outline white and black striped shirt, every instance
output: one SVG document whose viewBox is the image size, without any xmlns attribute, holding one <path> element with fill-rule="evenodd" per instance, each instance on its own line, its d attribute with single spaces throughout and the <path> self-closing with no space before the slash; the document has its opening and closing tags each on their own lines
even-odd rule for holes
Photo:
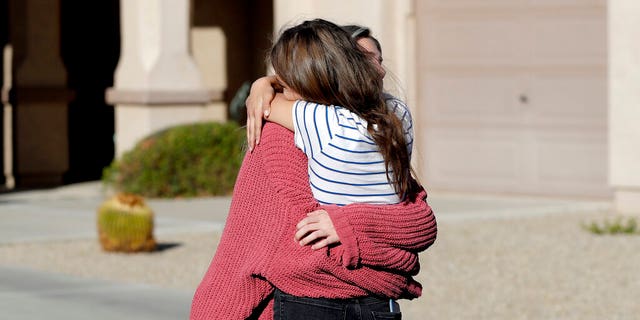
<svg viewBox="0 0 640 320">
<path fill-rule="evenodd" d="M 309 160 L 309 179 L 314 197 L 322 204 L 330 204 L 345 205 L 351 203 L 390 204 L 397 203 L 401 200 L 396 193 L 393 186 L 387 179 L 383 158 L 377 146 L 367 131 L 367 122 L 341 106 L 327 106 L 305 101 L 296 101 L 292 110 L 294 123 L 295 145 L 304 151 Z M 387 106 L 402 122 L 408 149 L 410 156 L 413 143 L 413 132 L 411 115 L 405 103 L 389 95 L 386 100 Z M 391 170 L 388 175 L 393 179 Z"/>
</svg>

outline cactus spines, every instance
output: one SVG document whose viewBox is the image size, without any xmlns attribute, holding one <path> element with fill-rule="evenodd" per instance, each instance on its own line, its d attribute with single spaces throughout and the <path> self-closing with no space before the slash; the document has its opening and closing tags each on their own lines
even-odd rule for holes
<svg viewBox="0 0 640 320">
<path fill-rule="evenodd" d="M 104 251 L 129 252 L 154 251 L 156 248 L 156 243 L 153 236 L 153 212 L 145 203 L 143 198 L 137 195 L 125 193 L 120 193 L 106 201 L 99 207 L 98 212 L 97 224 L 100 243 Z"/>
</svg>

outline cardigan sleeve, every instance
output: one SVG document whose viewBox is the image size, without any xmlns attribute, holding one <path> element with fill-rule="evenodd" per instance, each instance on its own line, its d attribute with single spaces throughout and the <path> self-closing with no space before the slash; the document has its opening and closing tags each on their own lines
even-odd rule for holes
<svg viewBox="0 0 640 320">
<path fill-rule="evenodd" d="M 377 205 L 355 204 L 343 207 L 327 206 L 322 208 L 328 212 L 343 246 L 341 250 L 341 263 L 346 267 L 353 268 L 363 265 L 377 266 L 381 264 L 394 262 L 400 264 L 414 258 L 417 264 L 417 253 L 425 250 L 434 243 L 437 235 L 437 225 L 435 217 L 431 208 L 426 201 L 426 193 L 424 190 L 419 193 L 414 202 L 407 201 L 399 204 L 391 205 Z"/>
<path fill-rule="evenodd" d="M 423 200 L 418 200 L 412 203 L 393 205 L 379 205 L 353 204 L 342 207 L 333 206 L 324 208 L 329 212 L 342 244 L 328 251 L 331 257 L 346 267 L 352 268 L 362 265 L 399 271 L 405 273 L 416 273 L 419 267 L 417 252 L 421 245 L 409 241 L 425 241 L 421 235 L 414 234 L 424 230 L 404 230 L 417 220 L 424 225 L 424 219 L 429 219 L 430 209 Z M 272 150 L 263 154 L 265 173 L 275 190 L 271 190 L 285 199 L 289 206 L 289 210 L 306 213 L 320 208 L 309 187 L 307 167 L 290 164 L 307 163 L 307 158 L 301 151 L 291 152 L 284 151 L 294 148 L 292 138 L 282 140 L 283 136 L 292 136 L 291 132 L 274 124 L 266 123 L 262 135 L 279 135 L 277 139 L 263 136 L 260 148 L 268 148 Z M 407 235 L 387 234 L 406 231 Z M 366 221 L 380 219 L 380 221 Z"/>
</svg>

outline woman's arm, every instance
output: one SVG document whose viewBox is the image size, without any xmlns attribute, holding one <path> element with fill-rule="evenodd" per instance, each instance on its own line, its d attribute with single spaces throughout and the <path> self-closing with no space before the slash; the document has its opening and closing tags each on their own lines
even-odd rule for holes
<svg viewBox="0 0 640 320">
<path fill-rule="evenodd" d="M 407 224 L 401 223 L 399 228 L 395 225 L 397 219 L 411 221 L 422 221 L 420 230 L 429 229 L 428 222 L 432 221 L 435 228 L 435 221 L 428 205 L 421 199 L 414 202 L 392 205 L 377 205 L 355 204 L 342 207 L 330 207 L 328 211 L 336 216 L 334 222 L 343 245 L 333 248 L 329 252 L 336 261 L 342 261 L 343 266 L 352 267 L 364 265 L 413 273 L 417 270 L 418 263 L 417 256 L 417 250 L 406 250 L 397 246 L 404 244 L 414 248 L 421 248 L 421 243 L 407 243 L 411 241 L 422 242 L 430 242 L 419 237 L 406 239 L 402 236 L 392 235 L 386 235 L 390 243 L 385 243 L 385 232 L 395 232 L 399 229 L 410 234 L 414 234 L 415 230 L 402 230 Z M 302 152 L 293 145 L 293 136 L 291 132 L 277 126 L 272 126 L 269 131 L 265 126 L 261 147 L 272 149 L 268 152 L 264 152 L 265 173 L 275 189 L 270 191 L 284 198 L 289 205 L 288 210 L 300 212 L 300 220 L 308 212 L 318 209 L 317 201 L 313 198 L 309 185 L 306 163 L 306 158 Z M 372 212 L 371 219 L 375 220 L 377 216 L 390 216 L 397 217 L 392 219 L 384 218 L 379 221 L 367 223 L 360 220 L 368 212 Z M 297 154 L 296 162 L 291 159 L 283 159 L 283 154 L 291 155 Z M 367 225 L 374 228 L 370 239 L 367 235 L 369 231 Z M 435 233 L 432 233 L 425 238 L 435 239 Z M 383 228 L 377 228 L 376 225 L 388 225 Z M 353 214 L 352 220 L 345 218 Z M 423 221 L 418 217 L 426 217 Z M 351 226 L 352 221 L 357 225 Z M 299 161 L 304 161 L 302 166 Z"/>
<path fill-rule="evenodd" d="M 415 202 L 406 201 L 397 205 L 375 206 L 363 204 L 351 204 L 349 210 L 349 215 L 343 215 L 332 206 L 323 207 L 329 214 L 339 234 L 348 231 L 341 226 L 350 226 L 349 231 L 354 233 L 355 237 L 365 236 L 376 242 L 383 242 L 398 248 L 415 251 L 424 251 L 434 242 L 437 229 L 436 220 L 431 208 L 426 201 L 426 193 L 423 189 L 417 196 Z"/>
<path fill-rule="evenodd" d="M 417 253 L 426 250 L 435 240 L 437 233 L 437 224 L 432 211 L 424 199 L 427 195 L 423 190 L 415 202 L 407 202 L 396 205 L 373 205 L 354 204 L 344 207 L 327 206 L 309 214 L 298 223 L 295 238 L 302 245 L 309 245 L 315 250 L 340 242 L 343 245 L 333 250 L 339 253 L 340 263 L 350 268 L 354 268 L 363 265 L 383 267 L 391 266 L 395 269 L 409 270 L 403 268 L 412 267 L 410 261 L 417 262 Z"/>
<path fill-rule="evenodd" d="M 267 120 L 276 123 L 292 131 L 294 130 L 294 125 L 293 121 L 292 110 L 296 101 L 287 100 L 282 93 L 277 93 L 274 98 L 271 102 L 271 108 L 269 114 L 263 117 Z"/>
<path fill-rule="evenodd" d="M 391 259 L 410 258 L 406 253 L 417 253 L 425 250 L 434 243 L 437 235 L 437 223 L 432 210 L 425 200 L 426 192 L 422 191 L 414 202 L 406 202 L 395 205 L 378 205 L 354 204 L 340 208 L 331 206 L 323 207 L 328 213 L 331 219 L 342 244 L 340 249 L 341 263 L 347 268 L 355 268 L 361 265 L 376 265 L 380 263 L 384 263 L 383 259 Z"/>
<path fill-rule="evenodd" d="M 269 115 L 270 111 L 270 105 L 275 96 L 276 90 L 279 86 L 275 76 L 266 76 L 255 80 L 252 84 L 249 95 L 245 101 L 245 103 L 247 110 L 247 121 L 246 125 L 247 131 L 247 141 L 250 151 L 260 142 L 260 138 L 263 121 L 263 117 Z"/>
<path fill-rule="evenodd" d="M 247 142 L 250 151 L 260 142 L 261 131 L 264 119 L 277 123 L 284 126 L 290 130 L 294 130 L 291 111 L 295 101 L 291 100 L 287 100 L 281 92 L 281 87 L 275 75 L 260 77 L 252 83 L 249 95 L 245 101 L 247 112 L 247 121 L 246 125 L 247 131 Z"/>
</svg>

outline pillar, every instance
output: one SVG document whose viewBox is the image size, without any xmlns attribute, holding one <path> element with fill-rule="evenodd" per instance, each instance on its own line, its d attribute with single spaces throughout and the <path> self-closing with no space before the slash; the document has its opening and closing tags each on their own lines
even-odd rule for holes
<svg viewBox="0 0 640 320">
<path fill-rule="evenodd" d="M 68 126 L 67 115 L 70 93 L 67 87 L 67 74 L 60 55 L 60 1 L 14 0 L 9 2 L 9 18 L 10 24 L 9 41 L 13 49 L 12 68 L 12 84 L 4 84 L 12 89 L 5 95 L 13 108 L 13 156 L 16 181 L 18 187 L 42 187 L 63 184 L 63 175 L 68 169 Z"/>
<path fill-rule="evenodd" d="M 614 193 L 614 208 L 619 213 L 640 215 L 640 127 L 638 123 L 640 119 L 640 40 L 640 3 L 636 0 L 608 0 L 608 18 L 609 56 L 608 54 L 609 75 L 609 180 Z"/>
<path fill-rule="evenodd" d="M 2 144 L 3 154 L 2 158 L 4 185 L 7 189 L 14 189 L 15 187 L 14 167 L 13 162 L 14 155 L 13 142 L 13 107 L 8 99 L 12 89 L 12 72 L 13 50 L 11 45 L 5 44 L 3 48 L 2 62 L 3 68 L 1 96 L 2 104 L 2 133 L 3 139 Z"/>
<path fill-rule="evenodd" d="M 0 55 L 1 53 L 0 65 L 0 101 L 0 132 L 1 137 L 0 142 L 2 153 L 0 157 L 0 165 L 3 169 L 3 173 L 0 176 L 0 190 L 4 184 L 4 188 L 11 189 L 14 187 L 13 180 L 12 147 L 13 149 L 12 136 L 12 125 L 6 123 L 13 118 L 6 112 L 11 110 L 8 100 L 8 93 L 10 89 L 11 73 L 12 50 L 8 44 L 8 0 L 0 0 Z"/>
<path fill-rule="evenodd" d="M 153 132 L 175 125 L 204 120 L 205 104 L 211 100 L 210 94 L 203 84 L 200 74 L 188 50 L 189 34 L 189 0 L 137 0 L 137 1 L 120 1 L 121 27 L 121 54 L 114 78 L 114 87 L 107 90 L 107 101 L 115 105 L 115 133 L 116 157 L 120 156 L 142 138 Z"/>
</svg>

